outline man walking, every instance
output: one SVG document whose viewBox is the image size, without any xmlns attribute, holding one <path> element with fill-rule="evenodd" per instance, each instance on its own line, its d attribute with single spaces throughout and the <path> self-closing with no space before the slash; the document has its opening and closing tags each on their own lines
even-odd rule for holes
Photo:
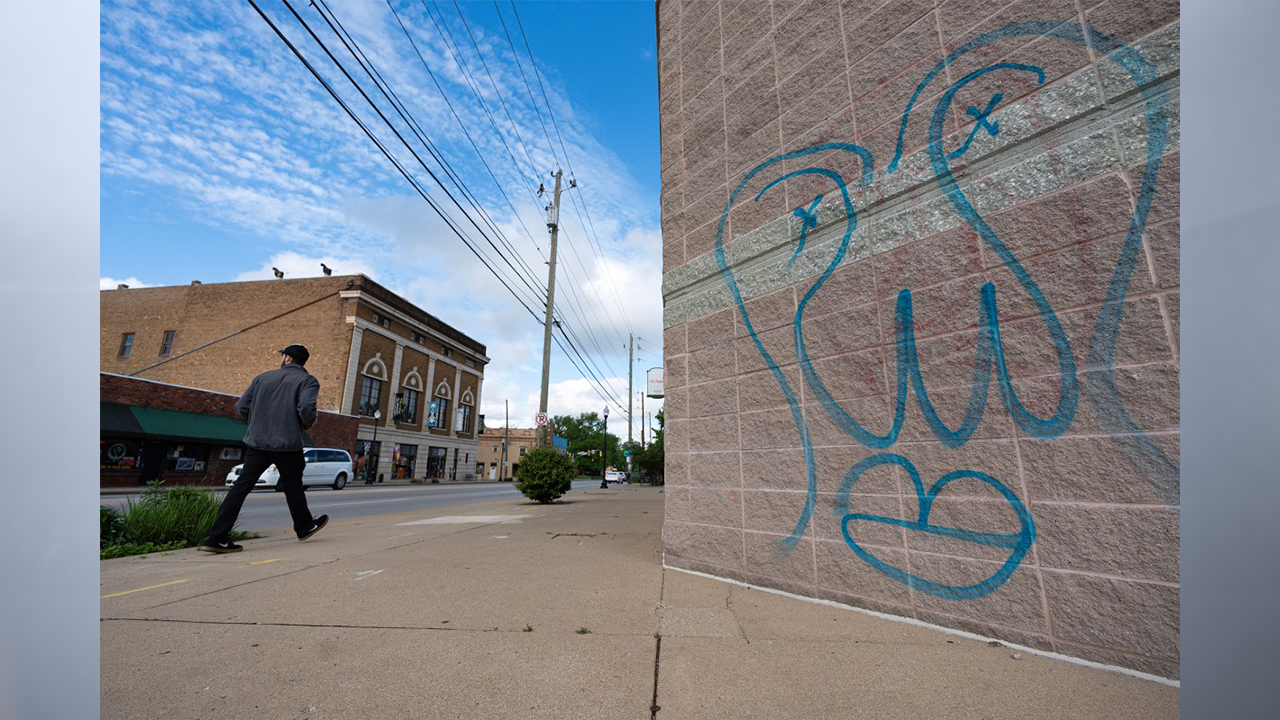
<svg viewBox="0 0 1280 720">
<path fill-rule="evenodd" d="M 298 540 L 306 540 L 326 525 L 328 516 L 313 517 L 308 508 L 302 483 L 305 464 L 303 448 L 307 442 L 304 430 L 313 426 L 317 419 L 317 399 L 320 386 L 318 381 L 304 369 L 310 353 L 303 345 L 293 344 L 281 350 L 281 368 L 257 375 L 235 406 L 248 423 L 248 430 L 243 440 L 247 448 L 241 475 L 236 479 L 221 505 L 218 516 L 201 550 L 213 553 L 229 553 L 242 551 L 243 547 L 230 541 L 230 534 L 246 497 L 262 474 L 273 465 L 278 469 L 280 487 L 284 491 Z"/>
</svg>

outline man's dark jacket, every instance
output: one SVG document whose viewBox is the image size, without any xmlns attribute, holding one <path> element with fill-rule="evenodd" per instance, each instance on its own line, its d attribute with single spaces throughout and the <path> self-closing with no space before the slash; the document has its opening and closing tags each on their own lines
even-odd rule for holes
<svg viewBox="0 0 1280 720">
<path fill-rule="evenodd" d="M 320 383 L 300 365 L 288 364 L 279 369 L 262 373 L 256 377 L 236 404 L 236 410 L 248 421 L 248 429 L 243 442 L 250 448 L 267 451 L 291 451 L 303 449 L 310 442 L 303 430 L 314 425 L 317 418 L 317 400 Z"/>
</svg>

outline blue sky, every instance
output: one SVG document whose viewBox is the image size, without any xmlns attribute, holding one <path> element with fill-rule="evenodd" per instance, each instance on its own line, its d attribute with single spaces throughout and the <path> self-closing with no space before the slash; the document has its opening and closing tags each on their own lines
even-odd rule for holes
<svg viewBox="0 0 1280 720">
<path fill-rule="evenodd" d="M 247 1 L 190 3 L 111 0 L 101 5 L 101 284 L 103 288 L 264 279 L 278 266 L 289 277 L 319 276 L 322 261 L 341 274 L 362 271 L 489 346 L 482 413 L 500 419 L 504 400 L 511 400 L 513 426 L 529 426 L 536 410 L 542 343 L 540 299 L 549 244 L 542 200 L 532 192 L 558 166 L 580 184 L 562 198 L 556 313 L 616 403 L 626 406 L 626 335 L 638 335 L 637 389 L 643 386 L 644 369 L 661 364 L 661 241 L 659 229 L 659 147 L 654 5 L 648 0 L 525 2 L 398 0 L 289 0 L 300 21 L 282 0 L 254 0 L 425 191 L 502 273 L 521 301 L 505 289 L 358 127 Z M 604 401 L 558 348 L 553 350 L 551 413 L 601 411 Z M 419 164 L 304 27 L 304 22 L 354 78 L 427 166 Z M 326 20 L 352 40 L 396 97 L 384 98 Z M 626 437 L 625 421 L 615 406 L 610 429 Z M 475 220 L 515 269 L 510 269 L 470 221 Z M 451 191 L 468 215 L 455 207 L 428 169 Z M 411 124 L 396 112 L 394 100 L 402 105 Z"/>
</svg>

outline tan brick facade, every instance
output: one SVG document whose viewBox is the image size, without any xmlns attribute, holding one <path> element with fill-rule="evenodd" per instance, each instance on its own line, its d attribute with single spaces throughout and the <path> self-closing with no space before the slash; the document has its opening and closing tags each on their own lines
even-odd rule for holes
<svg viewBox="0 0 1280 720">
<path fill-rule="evenodd" d="M 484 479 L 495 480 L 513 480 L 517 468 L 523 455 L 536 446 L 536 428 L 486 428 L 485 434 L 479 437 L 479 461 Z M 505 467 L 503 463 L 503 455 L 502 451 L 504 442 L 509 443 Z"/>
<path fill-rule="evenodd" d="M 1177 3 L 1044 1 L 662 0 L 657 3 L 662 161 L 667 483 L 664 549 L 669 564 L 1169 677 L 1179 673 L 1179 12 Z"/>
<path fill-rule="evenodd" d="M 484 346 L 362 275 L 115 290 L 101 292 L 100 366 L 104 372 L 240 395 L 255 375 L 279 365 L 278 349 L 294 342 L 306 345 L 312 355 L 306 367 L 321 383 L 319 409 L 360 417 L 359 440 L 352 449 L 359 455 L 365 441 L 374 442 L 374 418 L 361 415 L 361 393 L 366 376 L 378 380 L 377 406 L 366 404 L 370 416 L 374 407 L 382 411 L 375 438 L 381 449 L 372 477 L 402 475 L 424 476 L 432 449 L 443 458 L 435 466 L 436 476 L 463 479 L 475 474 L 475 411 L 471 418 L 472 432 L 457 433 L 452 412 L 463 394 L 478 408 L 487 358 Z M 443 429 L 425 428 L 430 377 L 448 378 L 452 410 Z M 396 416 L 397 393 L 419 392 L 413 415 Z M 129 356 L 120 355 L 124 334 L 133 334 Z M 169 354 L 160 354 L 167 330 L 174 333 Z"/>
</svg>

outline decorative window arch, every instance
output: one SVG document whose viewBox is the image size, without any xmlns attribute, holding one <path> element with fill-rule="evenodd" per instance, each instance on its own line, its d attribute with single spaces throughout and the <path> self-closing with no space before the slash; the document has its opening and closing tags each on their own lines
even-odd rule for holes
<svg viewBox="0 0 1280 720">
<path fill-rule="evenodd" d="M 417 390 L 421 391 L 423 387 L 423 381 L 417 367 L 413 367 L 406 375 L 404 379 L 403 385 L 405 388 Z"/>
<path fill-rule="evenodd" d="M 381 358 L 380 353 L 376 353 L 371 359 L 366 362 L 362 370 L 363 374 L 383 381 L 387 380 L 389 376 L 385 362 Z"/>
<path fill-rule="evenodd" d="M 451 398 L 451 391 L 447 381 L 443 381 L 438 384 L 435 390 L 435 396 L 447 399 Z"/>
</svg>

